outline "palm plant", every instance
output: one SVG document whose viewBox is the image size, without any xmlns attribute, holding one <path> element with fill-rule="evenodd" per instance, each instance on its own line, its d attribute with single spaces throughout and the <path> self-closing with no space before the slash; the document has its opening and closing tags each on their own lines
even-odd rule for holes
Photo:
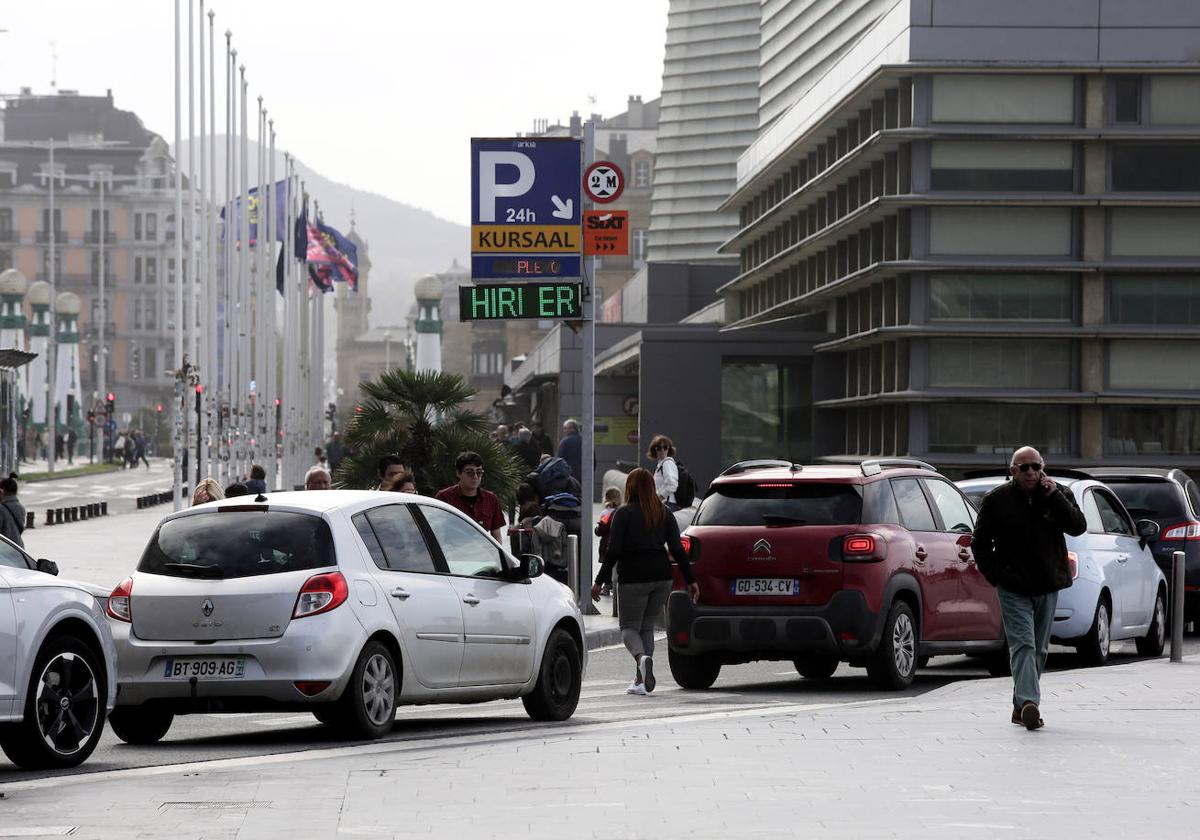
<svg viewBox="0 0 1200 840">
<path fill-rule="evenodd" d="M 483 414 L 462 407 L 477 392 L 461 376 L 442 372 L 413 372 L 395 368 L 359 385 L 365 399 L 346 430 L 344 441 L 350 454 L 340 464 L 334 476 L 335 486 L 345 488 L 368 488 L 376 485 L 378 458 L 396 452 L 415 476 L 419 493 L 430 494 L 457 481 L 453 463 L 461 451 L 474 451 L 482 457 L 486 470 L 483 486 L 499 496 L 504 507 L 511 505 L 526 469 L 510 449 L 489 437 L 489 421 Z"/>
</svg>

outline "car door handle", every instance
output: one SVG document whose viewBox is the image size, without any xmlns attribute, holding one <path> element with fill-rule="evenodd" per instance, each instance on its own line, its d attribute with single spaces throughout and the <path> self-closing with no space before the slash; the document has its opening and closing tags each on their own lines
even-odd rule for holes
<svg viewBox="0 0 1200 840">
<path fill-rule="evenodd" d="M 405 600 L 410 597 L 411 593 L 401 587 L 396 587 L 390 593 L 392 597 L 401 600 Z"/>
<path fill-rule="evenodd" d="M 915 556 L 918 563 L 924 563 L 928 555 L 926 549 L 922 546 L 917 546 L 915 552 Z"/>
<path fill-rule="evenodd" d="M 467 604 L 473 606 L 480 603 L 480 599 L 473 594 L 468 594 L 461 599 Z"/>
<path fill-rule="evenodd" d="M 1126 563 L 1129 559 L 1129 554 L 1119 553 L 1117 555 L 1117 561 L 1121 563 Z"/>
<path fill-rule="evenodd" d="M 958 553 L 958 558 L 964 562 L 969 562 L 971 559 L 971 554 L 968 549 L 963 548 Z"/>
</svg>

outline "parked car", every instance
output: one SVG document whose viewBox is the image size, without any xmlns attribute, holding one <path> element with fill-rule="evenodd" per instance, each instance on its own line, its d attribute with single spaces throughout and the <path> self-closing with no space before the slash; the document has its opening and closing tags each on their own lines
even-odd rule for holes
<svg viewBox="0 0 1200 840">
<path fill-rule="evenodd" d="M 1169 580 L 1174 551 L 1185 551 L 1185 621 L 1200 623 L 1200 486 L 1183 471 L 1177 469 L 1096 467 L 1087 470 L 1099 480 L 1104 481 L 1121 500 L 1132 515 L 1153 520 L 1160 526 L 1160 534 L 1149 542 L 1156 561 Z"/>
<path fill-rule="evenodd" d="M 865 668 L 879 686 L 899 690 L 911 684 L 920 659 L 939 654 L 980 653 L 998 673 L 1007 667 L 997 594 L 976 569 L 970 549 L 974 513 L 958 488 L 928 464 L 910 459 L 879 459 L 852 465 L 801 466 L 783 461 L 751 461 L 734 464 L 714 480 L 683 537 L 701 591 L 695 605 L 683 592 L 673 592 L 668 603 L 669 664 L 674 678 L 683 688 L 702 689 L 713 685 L 723 666 L 758 660 L 789 660 L 804 678 L 829 678 L 842 660 Z"/>
<path fill-rule="evenodd" d="M 0 748 L 18 766 L 32 770 L 78 766 L 92 754 L 102 734 L 106 715 L 112 709 L 116 694 L 116 656 L 112 637 L 104 617 L 103 597 L 107 593 L 57 577 L 58 568 L 51 560 L 36 560 L 8 540 L 0 536 Z"/>
<path fill-rule="evenodd" d="M 305 710 L 354 738 L 378 738 L 391 729 L 398 704 L 468 702 L 521 697 L 531 718 L 564 721 L 576 709 L 586 658 L 582 617 L 567 588 L 543 575 L 540 557 L 513 558 L 473 522 L 446 504 L 424 497 L 351 491 L 274 493 L 202 505 L 164 518 L 152 537 L 135 572 L 113 591 L 107 603 L 119 654 L 120 695 L 110 723 L 117 736 L 130 743 L 154 743 L 166 734 L 176 714 L 201 711 Z"/>
<path fill-rule="evenodd" d="M 1086 664 L 1101 665 L 1108 660 L 1112 641 L 1134 639 L 1140 655 L 1161 656 L 1166 638 L 1166 582 L 1147 545 L 1158 532 L 1158 524 L 1144 518 L 1135 521 L 1111 489 L 1084 472 L 1050 469 L 1047 474 L 1070 492 L 1086 517 L 1088 531 L 1077 537 L 1065 535 L 1073 585 L 1059 592 L 1051 639 L 1057 643 L 1075 647 Z M 1000 469 L 958 482 L 958 486 L 977 507 L 987 492 L 1008 480 L 1007 471 Z"/>
</svg>

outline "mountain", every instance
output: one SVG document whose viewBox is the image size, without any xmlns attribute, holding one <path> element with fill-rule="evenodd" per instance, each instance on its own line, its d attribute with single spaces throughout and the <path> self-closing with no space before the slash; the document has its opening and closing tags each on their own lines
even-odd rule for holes
<svg viewBox="0 0 1200 840">
<path fill-rule="evenodd" d="M 325 221 L 345 233 L 349 231 L 352 210 L 357 231 L 367 244 L 370 263 L 369 292 L 372 303 L 370 319 L 373 326 L 403 324 L 413 301 L 413 290 L 416 280 L 426 274 L 445 270 L 454 258 L 464 263 L 470 246 L 467 227 L 438 218 L 431 213 L 371 191 L 336 182 L 313 170 L 297 159 L 296 168 L 310 197 L 318 202 Z M 217 136 L 217 195 L 223 199 L 225 136 Z M 284 170 L 283 153 L 276 151 L 275 176 L 280 179 Z M 180 159 L 186 173 L 188 144 L 184 141 Z M 250 140 L 249 152 L 252 162 L 257 160 L 258 145 Z M 257 166 L 250 165 L 251 185 L 256 182 Z"/>
</svg>

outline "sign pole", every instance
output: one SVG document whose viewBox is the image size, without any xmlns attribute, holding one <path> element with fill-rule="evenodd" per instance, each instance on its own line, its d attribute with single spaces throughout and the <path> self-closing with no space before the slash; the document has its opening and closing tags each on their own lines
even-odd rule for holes
<svg viewBox="0 0 1200 840">
<path fill-rule="evenodd" d="M 581 480 L 582 488 L 581 521 L 579 553 L 579 583 L 578 602 L 584 615 L 599 614 L 592 602 L 590 594 L 593 577 L 593 529 L 595 449 L 595 332 L 596 290 L 595 286 L 596 258 L 591 256 L 584 259 L 585 270 L 582 274 L 582 306 L 583 310 L 581 363 L 582 405 L 581 431 L 582 437 Z M 588 120 L 584 130 L 584 160 L 590 166 L 596 157 L 594 120 Z M 595 205 L 587 201 L 588 209 Z"/>
</svg>

